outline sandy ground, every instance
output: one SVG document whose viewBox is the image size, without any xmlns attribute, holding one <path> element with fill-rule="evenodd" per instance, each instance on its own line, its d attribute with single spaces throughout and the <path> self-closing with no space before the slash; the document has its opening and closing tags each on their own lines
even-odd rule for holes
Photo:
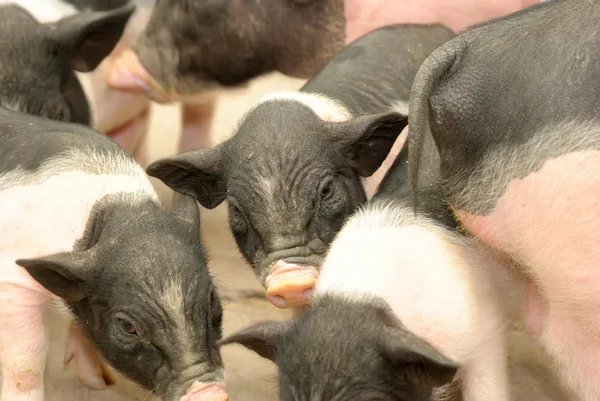
<svg viewBox="0 0 600 401">
<path fill-rule="evenodd" d="M 228 230 L 226 218 L 226 204 L 212 210 L 201 209 L 202 223 L 202 235 L 209 252 L 211 271 L 215 279 L 225 306 L 224 335 L 264 320 L 289 318 L 288 313 L 271 306 L 264 297 L 264 292 L 252 272 L 239 253 Z M 66 322 L 52 313 L 48 318 L 48 324 L 52 327 L 51 346 L 46 372 L 46 401 L 105 401 L 144 400 L 149 399 L 145 393 L 122 377 L 112 389 L 102 391 L 90 390 L 80 384 L 75 374 L 74 366 L 63 367 L 62 361 L 67 328 Z M 224 348 L 223 355 L 227 373 L 227 384 L 231 401 L 269 401 L 277 399 L 277 378 L 275 365 L 238 345 L 231 345 Z M 292 90 L 300 87 L 304 81 L 286 78 L 280 75 L 273 75 L 254 81 L 249 88 L 226 94 L 221 96 L 212 128 L 213 142 L 219 142 L 230 136 L 239 117 L 246 112 L 256 99 L 266 92 L 278 90 Z M 152 112 L 151 132 L 148 143 L 151 161 L 175 153 L 180 127 L 178 106 L 154 106 Z M 171 191 L 157 180 L 153 180 L 161 196 L 169 197 Z"/>
</svg>

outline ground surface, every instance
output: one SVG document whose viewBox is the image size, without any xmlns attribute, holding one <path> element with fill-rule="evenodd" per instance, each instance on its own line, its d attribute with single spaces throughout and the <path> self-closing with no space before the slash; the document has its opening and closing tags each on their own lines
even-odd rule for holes
<svg viewBox="0 0 600 401">
<path fill-rule="evenodd" d="M 265 299 L 263 293 L 250 268 L 242 259 L 227 228 L 225 204 L 213 210 L 201 209 L 202 219 L 202 234 L 211 258 L 210 267 L 225 305 L 224 332 L 228 334 L 262 320 L 288 318 L 288 314 L 271 306 Z M 73 365 L 63 369 L 62 361 L 67 328 L 66 323 L 52 314 L 48 320 L 52 329 L 51 346 L 46 375 L 47 401 L 103 401 L 148 400 L 145 394 L 123 379 L 110 391 L 92 391 L 81 385 L 75 375 Z M 276 400 L 276 370 L 274 365 L 238 345 L 224 347 L 223 354 L 227 372 L 227 385 L 231 401 L 267 401 Z M 239 117 L 248 110 L 254 101 L 267 91 L 298 89 L 303 82 L 276 75 L 256 80 L 249 88 L 224 95 L 220 99 L 212 130 L 214 140 L 221 141 L 230 135 Z M 153 108 L 149 147 L 152 160 L 175 153 L 180 125 L 178 106 L 157 106 Z M 160 183 L 153 181 L 162 195 L 169 196 L 169 191 Z"/>
</svg>

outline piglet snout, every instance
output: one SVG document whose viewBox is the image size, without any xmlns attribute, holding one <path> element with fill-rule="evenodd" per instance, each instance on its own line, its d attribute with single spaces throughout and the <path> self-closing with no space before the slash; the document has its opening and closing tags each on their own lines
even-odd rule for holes
<svg viewBox="0 0 600 401">
<path fill-rule="evenodd" d="M 228 401 L 228 396 L 226 392 L 222 383 L 212 382 L 201 382 L 195 381 L 185 394 L 179 401 Z"/>
<path fill-rule="evenodd" d="M 319 274 L 315 267 L 309 266 L 302 266 L 285 262 L 280 260 L 272 266 L 269 275 L 266 280 L 267 293 L 267 297 L 272 304 L 277 307 L 282 309 L 301 306 L 308 304 L 312 297 L 312 293 Z"/>
<path fill-rule="evenodd" d="M 169 101 L 170 97 L 160 85 L 156 82 L 142 65 L 134 51 L 130 48 L 123 51 L 112 63 L 107 72 L 106 81 L 109 86 L 122 91 L 132 92 L 142 94 L 154 101 L 160 103 L 165 103 Z"/>
</svg>

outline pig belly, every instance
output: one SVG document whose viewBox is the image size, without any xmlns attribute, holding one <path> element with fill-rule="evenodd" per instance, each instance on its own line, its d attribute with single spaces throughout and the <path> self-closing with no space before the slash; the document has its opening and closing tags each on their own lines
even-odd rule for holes
<svg viewBox="0 0 600 401">
<path fill-rule="evenodd" d="M 566 383 L 576 391 L 584 401 L 600 400 L 600 319 L 600 256 L 600 151 L 590 150 L 566 154 L 547 161 L 540 170 L 510 182 L 492 212 L 486 216 L 476 216 L 459 210 L 455 213 L 468 230 L 492 247 L 509 254 L 525 267 L 531 279 L 525 317 L 529 328 L 557 362 Z"/>
</svg>

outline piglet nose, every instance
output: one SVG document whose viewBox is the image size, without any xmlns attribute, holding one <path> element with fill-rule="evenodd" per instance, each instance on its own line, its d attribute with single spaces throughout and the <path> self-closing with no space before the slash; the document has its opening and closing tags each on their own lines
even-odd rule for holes
<svg viewBox="0 0 600 401">
<path fill-rule="evenodd" d="M 280 260 L 272 267 L 269 275 L 266 280 L 267 293 L 267 297 L 272 304 L 277 307 L 282 309 L 301 306 L 308 304 L 312 298 L 313 291 L 318 277 L 318 272 L 313 266 L 302 266 L 285 262 Z"/>
<path fill-rule="evenodd" d="M 150 99 L 159 103 L 165 103 L 169 101 L 169 97 L 153 79 L 147 71 L 141 64 L 137 56 L 132 49 L 126 49 L 121 54 L 111 61 L 106 77 L 106 81 L 109 86 L 118 90 L 145 95 Z"/>
</svg>

